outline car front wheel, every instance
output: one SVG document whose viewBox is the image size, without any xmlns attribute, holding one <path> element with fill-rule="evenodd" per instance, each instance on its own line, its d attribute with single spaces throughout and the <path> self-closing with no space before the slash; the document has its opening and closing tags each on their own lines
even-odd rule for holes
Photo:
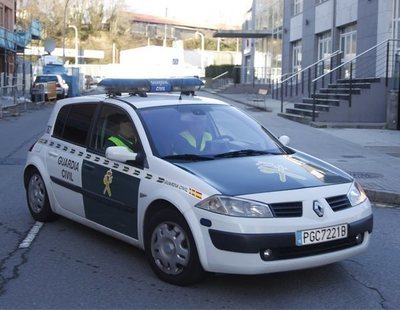
<svg viewBox="0 0 400 310">
<path fill-rule="evenodd" d="M 30 213 L 35 220 L 43 222 L 54 220 L 56 216 L 51 209 L 46 188 L 42 177 L 38 171 L 34 169 L 30 174 L 27 185 L 26 190 L 27 201 Z"/>
<path fill-rule="evenodd" d="M 149 223 L 145 241 L 145 249 L 147 257 L 153 270 L 159 278 L 169 283 L 182 286 L 192 284 L 201 280 L 205 273 L 200 263 L 195 243 L 189 228 L 185 220 L 181 214 L 170 208 L 158 212 L 151 218 Z"/>
</svg>

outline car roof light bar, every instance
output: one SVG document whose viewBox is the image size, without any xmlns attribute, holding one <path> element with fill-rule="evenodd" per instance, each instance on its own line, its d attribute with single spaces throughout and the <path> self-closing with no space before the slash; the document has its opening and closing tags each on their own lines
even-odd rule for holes
<svg viewBox="0 0 400 310">
<path fill-rule="evenodd" d="M 107 78 L 99 82 L 98 86 L 105 88 L 106 94 L 110 96 L 118 96 L 123 93 L 127 93 L 134 95 L 146 96 L 146 93 L 151 92 L 155 93 L 166 92 L 175 92 L 188 93 L 188 92 L 195 93 L 193 92 L 200 89 L 203 84 L 204 85 L 203 81 L 195 77 L 186 77 L 184 78 L 176 78 L 154 79 L 121 79 Z"/>
<path fill-rule="evenodd" d="M 146 94 L 150 89 L 150 82 L 145 79 L 121 79 L 107 78 L 99 82 L 97 85 L 104 88 L 107 95 L 112 96 L 117 96 L 123 93 L 128 93 L 134 95 L 138 94 L 142 96 Z"/>
</svg>

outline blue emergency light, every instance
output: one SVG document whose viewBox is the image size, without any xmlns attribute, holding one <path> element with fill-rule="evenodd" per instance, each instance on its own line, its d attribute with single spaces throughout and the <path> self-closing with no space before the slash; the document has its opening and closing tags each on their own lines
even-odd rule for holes
<svg viewBox="0 0 400 310">
<path fill-rule="evenodd" d="M 201 86 L 204 85 L 203 81 L 195 77 L 186 77 L 182 78 L 149 79 L 119 79 L 107 78 L 99 82 L 98 86 L 103 87 L 105 90 L 107 95 L 113 96 L 117 96 L 123 93 L 128 93 L 132 95 L 146 96 L 146 93 L 151 92 L 155 93 L 164 92 L 180 92 L 184 94 L 194 94 L 195 90 L 200 90 Z"/>
</svg>

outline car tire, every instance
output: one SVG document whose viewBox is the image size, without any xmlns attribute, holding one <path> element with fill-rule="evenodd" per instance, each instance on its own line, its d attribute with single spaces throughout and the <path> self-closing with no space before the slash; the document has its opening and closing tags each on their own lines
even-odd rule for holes
<svg viewBox="0 0 400 310">
<path fill-rule="evenodd" d="M 26 196 L 29 210 L 33 218 L 37 221 L 46 222 L 54 220 L 56 217 L 56 215 L 51 209 L 47 192 L 44 181 L 42 177 L 38 171 L 35 169 L 30 172 L 28 177 L 28 181 L 26 185 Z"/>
<path fill-rule="evenodd" d="M 146 226 L 147 234 L 145 234 L 145 252 L 152 269 L 160 279 L 171 284 L 182 286 L 193 284 L 199 281 L 204 277 L 205 273 L 200 263 L 196 246 L 192 235 L 188 225 L 182 215 L 177 211 L 171 208 L 166 208 L 154 214 L 149 221 L 148 225 Z"/>
</svg>

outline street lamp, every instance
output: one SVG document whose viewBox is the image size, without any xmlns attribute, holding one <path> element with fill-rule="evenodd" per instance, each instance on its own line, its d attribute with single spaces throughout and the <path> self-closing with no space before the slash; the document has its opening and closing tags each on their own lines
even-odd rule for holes
<svg viewBox="0 0 400 310">
<path fill-rule="evenodd" d="M 201 66 L 202 74 L 204 74 L 204 61 L 203 57 L 204 59 L 203 53 L 204 55 L 205 39 L 204 34 L 200 33 L 202 32 L 196 31 L 195 34 L 196 37 L 199 36 L 201 37 Z"/>
<path fill-rule="evenodd" d="M 75 30 L 75 65 L 78 65 L 78 31 L 77 27 L 73 25 L 70 25 L 67 27 L 72 28 Z"/>
<path fill-rule="evenodd" d="M 66 18 L 67 8 L 69 1 L 70 0 L 66 0 L 64 12 L 63 29 L 63 47 L 62 45 L 63 51 L 63 64 L 65 64 L 65 42 L 66 26 Z"/>
</svg>

